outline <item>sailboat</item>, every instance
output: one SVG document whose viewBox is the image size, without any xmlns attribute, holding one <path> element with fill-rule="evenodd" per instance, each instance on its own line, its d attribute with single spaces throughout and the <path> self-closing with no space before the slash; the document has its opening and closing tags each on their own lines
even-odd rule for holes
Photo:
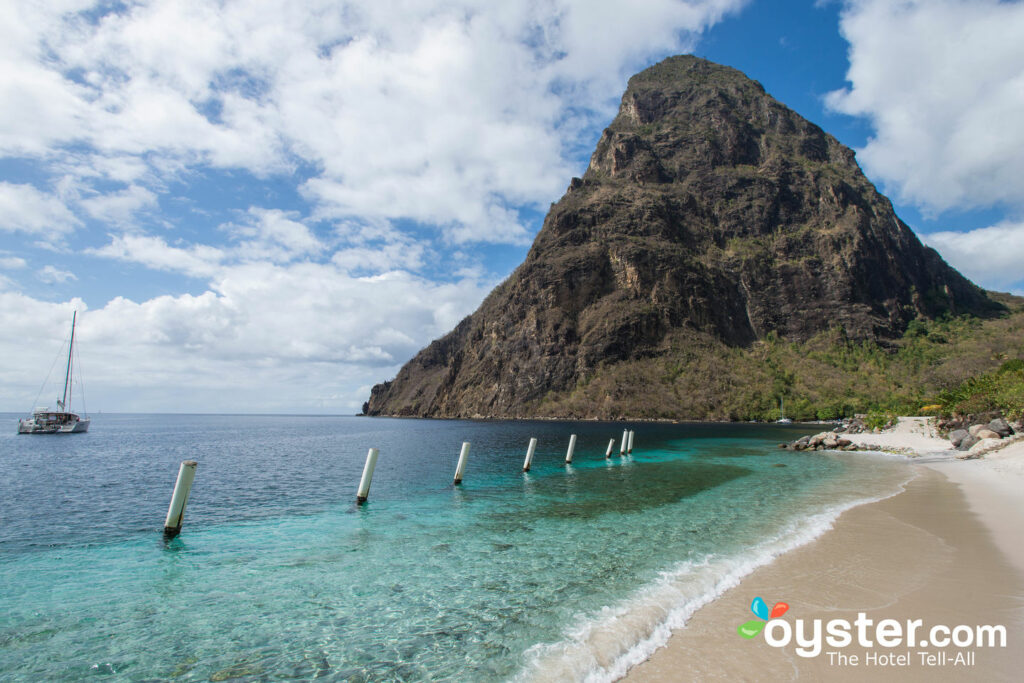
<svg viewBox="0 0 1024 683">
<path fill-rule="evenodd" d="M 18 433 L 25 434 L 82 433 L 88 430 L 90 423 L 90 418 L 80 416 L 67 410 L 70 403 L 72 391 L 74 336 L 77 310 L 73 315 L 64 388 L 62 398 L 57 401 L 58 410 L 52 411 L 47 407 L 33 409 L 32 417 L 19 420 Z"/>
</svg>

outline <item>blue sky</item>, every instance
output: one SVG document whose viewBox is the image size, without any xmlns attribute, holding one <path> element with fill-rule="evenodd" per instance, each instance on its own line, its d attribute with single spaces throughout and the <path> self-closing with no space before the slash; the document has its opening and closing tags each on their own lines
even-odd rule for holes
<svg viewBox="0 0 1024 683">
<path fill-rule="evenodd" d="M 521 261 L 549 206 L 584 169 L 600 132 L 613 117 L 628 75 L 669 55 L 688 52 L 743 70 L 780 100 L 857 150 L 859 163 L 914 230 L 956 267 L 984 287 L 1024 293 L 1024 153 L 1024 3 L 981 0 L 782 2 L 730 0 L 558 0 L 500 3 L 472 0 L 173 2 L 101 3 L 67 0 L 42 4 L 5 3 L 0 42 L 0 410 L 28 410 L 77 308 L 89 411 L 356 413 L 374 383 L 387 379 L 424 344 L 448 331 Z M 47 388 L 37 401 L 53 403 Z"/>
</svg>

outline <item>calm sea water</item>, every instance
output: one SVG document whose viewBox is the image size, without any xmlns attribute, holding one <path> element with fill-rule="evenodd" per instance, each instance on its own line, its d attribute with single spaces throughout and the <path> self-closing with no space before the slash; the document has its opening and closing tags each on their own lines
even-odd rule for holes
<svg viewBox="0 0 1024 683">
<path fill-rule="evenodd" d="M 89 434 L 56 436 L 15 435 L 17 415 L 0 415 L 0 680 L 285 680 L 390 681 L 611 680 L 663 642 L 669 630 L 757 566 L 821 533 L 842 510 L 860 501 L 892 495 L 908 477 L 907 467 L 895 458 L 780 452 L 776 445 L 807 428 L 747 425 L 433 421 L 342 417 L 95 415 Z M 186 458 L 200 462 L 181 536 L 165 542 L 162 526 L 179 463 Z M 354 506 L 355 490 L 369 446 L 381 449 L 368 504 Z M 605 447 L 627 426 L 637 431 L 633 457 L 604 460 Z M 451 486 L 461 441 L 473 442 L 464 484 Z M 528 438 L 540 439 L 532 471 L 521 473 Z M 562 464 L 570 432 L 580 435 L 573 464 Z"/>
</svg>

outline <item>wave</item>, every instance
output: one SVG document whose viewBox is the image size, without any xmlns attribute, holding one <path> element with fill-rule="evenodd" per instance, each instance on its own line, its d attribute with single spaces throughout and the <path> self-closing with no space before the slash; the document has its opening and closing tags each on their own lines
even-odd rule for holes
<svg viewBox="0 0 1024 683">
<path fill-rule="evenodd" d="M 618 604 L 579 618 L 559 642 L 535 645 L 525 653 L 526 664 L 513 680 L 519 683 L 541 683 L 572 680 L 587 683 L 608 683 L 622 678 L 633 667 L 649 658 L 655 651 L 667 643 L 673 630 L 683 628 L 697 610 L 713 601 L 754 571 L 790 551 L 812 542 L 831 528 L 842 513 L 852 508 L 886 499 L 901 493 L 916 474 L 911 473 L 895 489 L 878 496 L 858 499 L 829 507 L 814 515 L 791 520 L 775 535 L 739 554 L 727 555 L 709 555 L 698 562 L 688 561 L 680 563 Z"/>
</svg>

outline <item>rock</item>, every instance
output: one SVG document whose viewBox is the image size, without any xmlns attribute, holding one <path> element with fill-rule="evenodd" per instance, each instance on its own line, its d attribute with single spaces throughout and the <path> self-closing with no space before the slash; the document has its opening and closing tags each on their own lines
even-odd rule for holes
<svg viewBox="0 0 1024 683">
<path fill-rule="evenodd" d="M 963 429 L 957 429 L 950 433 L 949 437 L 951 443 L 954 448 L 957 448 L 964 439 L 970 435 L 968 431 Z"/>
<path fill-rule="evenodd" d="M 987 424 L 972 424 L 968 429 L 968 431 L 971 436 L 977 436 L 978 432 L 983 429 L 987 429 Z"/>
<path fill-rule="evenodd" d="M 935 251 L 924 246 L 859 168 L 852 150 L 770 96 L 761 85 L 736 70 L 688 55 L 669 58 L 630 78 L 617 115 L 597 143 L 586 172 L 549 211 L 523 263 L 448 334 L 432 342 L 399 370 L 395 379 L 372 387 L 366 414 L 458 418 L 480 414 L 504 417 L 613 417 L 624 413 L 699 420 L 719 416 L 732 397 L 687 392 L 685 401 L 670 400 L 657 376 L 688 378 L 704 358 L 751 347 L 769 336 L 799 342 L 840 327 L 852 342 L 900 339 L 911 319 L 937 317 L 951 311 L 982 316 L 1005 309 L 945 263 Z M 636 372 L 637 363 L 650 363 L 650 377 Z M 727 383 L 736 393 L 748 382 Z"/>
<path fill-rule="evenodd" d="M 1021 433 L 1024 429 L 1024 424 L 1020 421 L 1010 423 L 1010 426 L 1014 433 Z"/>
<path fill-rule="evenodd" d="M 1013 434 L 1014 430 L 1010 426 L 1004 418 L 996 418 L 989 423 L 988 427 L 991 431 L 996 433 L 1001 437 L 1007 437 Z"/>
<path fill-rule="evenodd" d="M 973 446 L 980 441 L 976 436 L 969 434 L 961 440 L 959 445 L 957 446 L 957 450 L 962 451 L 968 451 Z"/>
<path fill-rule="evenodd" d="M 844 438 L 837 438 L 836 441 L 836 446 L 840 448 L 845 448 L 851 445 L 852 441 L 848 439 Z"/>
<path fill-rule="evenodd" d="M 997 439 L 1001 438 L 1000 434 L 986 427 L 978 431 L 975 435 L 979 440 Z"/>
<path fill-rule="evenodd" d="M 1001 445 L 1001 439 L 997 437 L 995 438 L 984 438 L 979 440 L 976 444 L 972 446 L 970 450 L 974 452 L 984 451 L 991 448 Z"/>
</svg>

